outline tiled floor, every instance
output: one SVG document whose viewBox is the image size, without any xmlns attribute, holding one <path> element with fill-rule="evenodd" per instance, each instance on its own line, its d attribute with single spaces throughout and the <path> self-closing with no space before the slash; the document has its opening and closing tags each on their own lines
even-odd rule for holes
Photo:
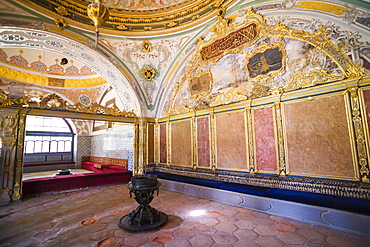
<svg viewBox="0 0 370 247">
<path fill-rule="evenodd" d="M 370 246 L 370 238 L 350 234 L 288 219 L 190 196 L 161 189 L 158 197 L 154 197 L 151 206 L 167 214 L 169 218 L 168 222 L 159 229 L 136 233 L 129 232 L 119 228 L 117 223 L 120 218 L 135 209 L 138 205 L 134 199 L 130 198 L 126 185 L 110 185 L 69 192 L 63 192 L 27 198 L 23 201 L 0 207 L 0 246 L 66 246 L 70 247 L 79 246 L 167 246 L 171 247 L 194 246 L 204 247 L 211 246 L 240 246 L 244 247 L 253 246 L 341 246 L 345 247 L 354 246 Z M 195 216 L 190 214 L 196 210 L 204 210 L 205 215 Z"/>
</svg>

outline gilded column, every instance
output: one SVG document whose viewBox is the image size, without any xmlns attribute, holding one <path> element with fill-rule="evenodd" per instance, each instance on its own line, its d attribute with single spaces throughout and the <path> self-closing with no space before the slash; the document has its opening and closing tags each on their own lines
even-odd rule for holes
<svg viewBox="0 0 370 247">
<path fill-rule="evenodd" d="M 191 124 L 192 130 L 192 162 L 192 166 L 195 170 L 198 166 L 198 157 L 197 140 L 197 120 L 195 116 L 194 117 L 193 115 Z"/>
<path fill-rule="evenodd" d="M 281 102 L 279 101 L 280 102 L 275 102 L 274 107 L 275 116 L 276 128 L 277 146 L 278 166 L 278 174 L 281 175 L 285 175 L 289 174 L 289 170 L 286 164 L 285 149 L 284 133 L 283 122 L 282 111 L 281 106 Z"/>
<path fill-rule="evenodd" d="M 167 164 L 171 164 L 171 124 L 169 120 L 168 119 L 166 124 L 167 132 Z"/>
<path fill-rule="evenodd" d="M 21 199 L 22 195 L 22 182 L 23 170 L 24 148 L 25 132 L 26 122 L 26 118 L 27 114 L 25 113 L 29 110 L 21 110 L 18 116 L 18 131 L 17 136 L 16 153 L 15 174 L 14 188 L 13 189 L 12 200 L 17 200 Z"/>
<path fill-rule="evenodd" d="M 212 111 L 212 113 L 210 113 L 210 144 L 211 162 L 211 166 L 212 170 L 215 170 L 217 168 L 216 157 L 216 145 L 215 141 L 216 137 L 215 122 L 215 115 Z"/>
<path fill-rule="evenodd" d="M 355 147 L 356 155 L 357 170 L 356 173 L 357 179 L 363 182 L 370 183 L 370 176 L 369 171 L 370 169 L 368 161 L 368 142 L 364 133 L 364 122 L 363 120 L 364 112 L 359 101 L 360 99 L 358 89 L 357 87 L 348 88 L 350 96 L 349 99 L 350 106 L 351 124 L 354 140 L 353 146 Z"/>
<path fill-rule="evenodd" d="M 253 119 L 252 110 L 250 106 L 248 106 L 245 110 L 245 114 L 247 130 L 247 138 L 248 156 L 249 160 L 248 165 L 248 169 L 250 173 L 254 173 L 258 171 L 257 170 L 255 166 L 255 147 L 254 143 L 255 143 L 253 123 Z"/>
<path fill-rule="evenodd" d="M 135 141 L 137 148 L 137 165 L 134 169 L 133 174 L 136 175 L 143 175 L 145 172 L 147 164 L 147 131 L 148 125 L 147 121 L 143 118 L 140 118 L 138 123 L 137 124 L 137 129 L 138 133 L 137 136 L 137 140 Z"/>
<path fill-rule="evenodd" d="M 160 132 L 159 128 L 158 119 L 156 119 L 156 122 L 154 126 L 154 160 L 156 165 L 158 165 L 160 162 Z"/>
<path fill-rule="evenodd" d="M 134 156 L 133 171 L 133 176 L 138 175 L 140 159 L 140 147 L 139 143 L 140 129 L 140 124 L 136 122 L 134 125 L 135 126 L 134 143 L 133 148 L 134 146 L 134 151 L 133 158 Z"/>
<path fill-rule="evenodd" d="M 13 196 L 15 179 L 16 173 L 16 163 L 18 124 L 18 111 L 10 110 L 0 110 L 0 125 L 1 135 L 2 139 L 0 164 L 0 175 L 1 173 L 0 182 L 1 186 L 0 191 L 0 205 L 6 204 L 11 201 Z M 20 189 L 20 184 L 18 188 Z M 20 196 L 19 189 L 18 191 Z"/>
</svg>

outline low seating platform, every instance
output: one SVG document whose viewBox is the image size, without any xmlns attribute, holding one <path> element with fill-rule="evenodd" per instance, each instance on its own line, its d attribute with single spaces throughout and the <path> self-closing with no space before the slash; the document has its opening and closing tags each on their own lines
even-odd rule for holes
<svg viewBox="0 0 370 247">
<path fill-rule="evenodd" d="M 94 171 L 94 173 L 89 173 L 66 175 L 30 179 L 23 181 L 23 195 L 26 196 L 48 192 L 65 190 L 83 188 L 110 184 L 123 183 L 127 183 L 131 181 L 132 171 L 127 170 L 127 160 L 121 159 L 112 159 L 119 165 L 107 164 L 98 162 L 82 161 L 82 168 L 87 170 Z M 110 158 L 106 158 L 106 160 L 111 160 Z"/>
<path fill-rule="evenodd" d="M 370 200 L 330 195 L 283 189 L 263 187 L 234 183 L 198 178 L 159 172 L 148 172 L 148 174 L 155 174 L 159 178 L 175 181 L 203 186 L 236 192 L 278 199 L 308 204 L 312 205 L 321 206 L 350 211 L 352 212 L 366 214 L 370 215 Z"/>
</svg>

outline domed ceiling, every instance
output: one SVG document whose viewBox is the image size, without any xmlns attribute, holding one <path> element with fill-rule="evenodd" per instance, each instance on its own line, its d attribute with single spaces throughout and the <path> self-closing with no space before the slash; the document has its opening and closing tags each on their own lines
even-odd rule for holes
<svg viewBox="0 0 370 247">
<path fill-rule="evenodd" d="M 97 102 L 103 105 L 113 101 L 121 110 L 134 111 L 138 116 L 159 117 L 198 109 L 200 102 L 205 108 L 247 99 L 251 97 L 262 96 L 274 87 L 286 90 L 293 88 L 294 78 L 305 78 L 309 75 L 326 82 L 347 77 L 348 68 L 343 61 L 347 61 L 359 76 L 362 72 L 368 74 L 370 70 L 370 3 L 366 1 L 314 1 L 292 0 L 271 1 L 205 0 L 102 0 L 101 4 L 110 12 L 107 20 L 102 21 L 97 35 L 93 20 L 89 18 L 87 8 L 94 1 L 72 0 L 5 0 L 0 2 L 0 49 L 1 88 L 7 92 L 11 90 L 24 93 L 43 94 L 54 92 L 71 103 L 80 103 L 82 94 L 86 102 Z M 199 63 L 198 58 L 202 47 L 207 44 L 217 44 L 240 33 L 254 14 L 262 20 L 256 31 L 270 30 L 251 42 L 247 42 L 237 49 L 224 49 L 218 58 L 206 63 Z M 264 49 L 278 49 L 281 45 L 283 63 L 282 70 L 271 73 L 269 79 L 264 78 L 257 80 L 252 78 L 245 63 L 255 53 Z M 321 34 L 333 49 L 329 51 L 322 48 L 320 42 L 307 42 L 298 35 L 300 31 L 314 38 Z M 339 62 L 334 51 L 339 52 L 344 60 Z M 69 60 L 67 64 L 62 63 L 63 59 Z M 290 36 L 282 32 L 296 34 Z"/>
<path fill-rule="evenodd" d="M 102 24 L 101 28 L 107 33 L 131 36 L 142 35 L 146 36 L 164 34 L 183 30 L 200 24 L 215 16 L 220 6 L 228 7 L 237 0 L 180 0 L 176 1 L 162 0 L 126 0 L 124 1 L 110 0 L 103 1 L 103 5 L 109 9 L 109 19 Z M 56 18 L 62 16 L 68 22 L 83 28 L 91 29 L 92 22 L 87 13 L 87 6 L 94 1 L 72 0 L 61 1 L 53 0 L 49 1 L 39 0 L 20 1 L 46 14 Z"/>
</svg>

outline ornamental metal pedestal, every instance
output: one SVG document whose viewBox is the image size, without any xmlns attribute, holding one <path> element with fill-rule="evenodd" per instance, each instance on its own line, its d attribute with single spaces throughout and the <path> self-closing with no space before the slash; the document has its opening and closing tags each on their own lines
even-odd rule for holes
<svg viewBox="0 0 370 247">
<path fill-rule="evenodd" d="M 148 230 L 159 227 L 166 223 L 168 219 L 167 215 L 157 210 L 149 205 L 153 199 L 153 195 L 156 190 L 157 192 L 157 197 L 159 192 L 160 183 L 156 181 L 156 184 L 152 186 L 142 185 L 133 185 L 131 181 L 127 186 L 130 191 L 130 198 L 133 192 L 135 196 L 134 200 L 135 199 L 140 205 L 130 213 L 120 218 L 118 222 L 118 226 L 122 229 L 130 231 L 141 231 Z"/>
</svg>

